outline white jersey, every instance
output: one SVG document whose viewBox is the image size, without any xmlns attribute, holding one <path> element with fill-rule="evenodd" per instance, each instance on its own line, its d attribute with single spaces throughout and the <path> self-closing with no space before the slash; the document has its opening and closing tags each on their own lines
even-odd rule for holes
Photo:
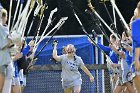
<svg viewBox="0 0 140 93">
<path fill-rule="evenodd" d="M 81 75 L 79 71 L 78 72 L 78 68 L 82 66 L 83 65 L 84 65 L 83 61 L 82 61 L 81 57 L 75 55 L 75 60 L 72 60 L 68 59 L 67 54 L 62 55 L 60 56 L 61 58 L 62 70 L 61 74 L 61 78 L 64 80 L 71 81 L 77 79 L 81 79 Z"/>
<path fill-rule="evenodd" d="M 8 43 L 8 38 L 7 38 L 9 34 L 9 32 L 8 27 L 1 25 L 0 26 L 0 66 L 3 65 L 8 65 L 12 60 L 10 55 L 9 50 L 8 48 L 4 49 L 3 49 Z"/>
</svg>

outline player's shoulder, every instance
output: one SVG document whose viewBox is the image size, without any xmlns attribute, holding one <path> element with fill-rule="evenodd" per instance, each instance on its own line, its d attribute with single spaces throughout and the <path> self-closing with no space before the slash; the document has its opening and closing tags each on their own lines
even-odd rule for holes
<svg viewBox="0 0 140 93">
<path fill-rule="evenodd" d="M 132 24 L 136 24 L 140 23 L 140 18 L 137 19 L 132 22 Z"/>
<path fill-rule="evenodd" d="M 77 60 L 81 60 L 83 59 L 79 56 L 75 55 L 75 57 Z"/>
</svg>

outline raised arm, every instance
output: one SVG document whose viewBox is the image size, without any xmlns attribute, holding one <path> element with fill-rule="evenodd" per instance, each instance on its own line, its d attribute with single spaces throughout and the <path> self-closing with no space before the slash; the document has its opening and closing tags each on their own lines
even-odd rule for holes
<svg viewBox="0 0 140 93">
<path fill-rule="evenodd" d="M 120 51 L 117 49 L 111 44 L 109 45 L 111 49 L 115 51 L 121 58 L 125 58 L 125 56 L 124 52 Z"/>
<path fill-rule="evenodd" d="M 99 43 L 96 44 L 106 53 L 107 53 L 108 55 L 111 50 L 111 48 L 107 46 L 105 46 Z M 88 38 L 89 42 L 93 45 L 94 45 L 92 41 Z"/>
<path fill-rule="evenodd" d="M 53 58 L 58 62 L 62 61 L 61 60 L 60 56 L 57 55 L 57 44 L 59 43 L 55 42 L 54 41 L 54 45 L 53 54 Z"/>
<path fill-rule="evenodd" d="M 97 43 L 97 44 L 104 52 L 108 54 L 111 50 L 111 48 L 107 46 L 105 46 L 99 43 Z"/>
</svg>

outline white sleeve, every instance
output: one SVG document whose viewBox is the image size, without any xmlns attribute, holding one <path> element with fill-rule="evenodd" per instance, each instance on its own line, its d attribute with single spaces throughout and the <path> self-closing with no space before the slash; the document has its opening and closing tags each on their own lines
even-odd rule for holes
<svg viewBox="0 0 140 93">
<path fill-rule="evenodd" d="M 80 67 L 84 65 L 85 65 L 82 59 L 81 58 L 80 56 L 79 58 L 78 62 L 79 60 L 79 65 Z"/>
</svg>

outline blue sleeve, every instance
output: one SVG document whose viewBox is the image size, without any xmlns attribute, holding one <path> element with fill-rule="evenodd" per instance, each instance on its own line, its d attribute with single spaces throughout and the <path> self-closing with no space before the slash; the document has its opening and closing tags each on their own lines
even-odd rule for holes
<svg viewBox="0 0 140 93">
<path fill-rule="evenodd" d="M 136 19 L 136 20 L 132 22 L 132 40 L 135 42 L 140 42 L 140 37 L 139 39 L 140 35 L 140 31 L 139 33 L 140 29 L 140 19 Z"/>
<path fill-rule="evenodd" d="M 30 46 L 28 45 L 22 50 L 23 56 L 26 56 L 28 53 L 30 49 Z"/>
<path fill-rule="evenodd" d="M 107 53 L 108 55 L 111 50 L 111 48 L 107 46 L 105 46 L 99 43 L 96 44 L 106 53 Z"/>
</svg>

